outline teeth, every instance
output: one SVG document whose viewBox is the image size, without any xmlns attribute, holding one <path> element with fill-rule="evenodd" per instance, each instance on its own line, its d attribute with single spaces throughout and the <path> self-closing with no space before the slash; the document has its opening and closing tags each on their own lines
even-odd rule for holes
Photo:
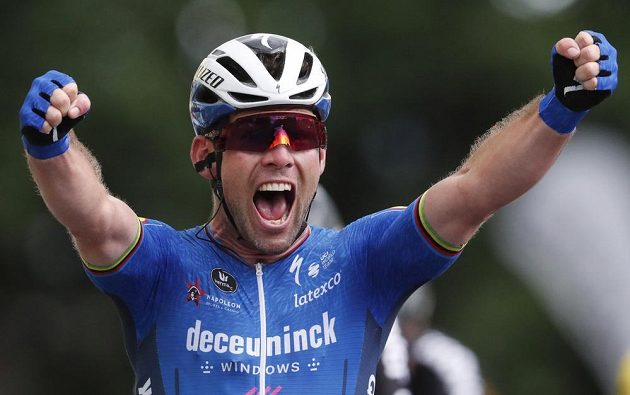
<svg viewBox="0 0 630 395">
<path fill-rule="evenodd" d="M 290 184 L 286 183 L 268 183 L 261 185 L 258 189 L 258 191 L 273 191 L 277 192 L 286 191 L 291 191 L 292 188 Z"/>
<path fill-rule="evenodd" d="M 282 218 L 275 220 L 269 220 L 270 223 L 275 225 L 279 225 L 286 221 L 287 217 L 287 216 L 285 213 L 282 217 Z"/>
</svg>

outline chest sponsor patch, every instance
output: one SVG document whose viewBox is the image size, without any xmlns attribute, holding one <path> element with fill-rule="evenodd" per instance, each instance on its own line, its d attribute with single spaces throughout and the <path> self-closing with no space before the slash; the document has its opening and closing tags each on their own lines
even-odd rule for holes
<svg viewBox="0 0 630 395">
<path fill-rule="evenodd" d="M 235 278 L 231 274 L 224 270 L 220 268 L 216 268 L 211 271 L 211 278 L 214 284 L 217 288 L 223 292 L 230 293 L 236 292 L 238 285 Z"/>
</svg>

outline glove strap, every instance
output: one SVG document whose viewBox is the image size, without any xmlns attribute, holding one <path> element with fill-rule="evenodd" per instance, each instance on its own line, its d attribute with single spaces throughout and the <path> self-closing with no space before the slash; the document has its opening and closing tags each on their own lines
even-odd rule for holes
<svg viewBox="0 0 630 395">
<path fill-rule="evenodd" d="M 24 133 L 21 138 L 24 147 L 28 154 L 36 159 L 43 160 L 55 157 L 64 153 L 68 150 L 69 146 L 69 134 L 64 135 L 62 138 L 51 144 L 45 145 L 36 145 L 31 143 Z"/>
<path fill-rule="evenodd" d="M 32 127 L 23 127 L 21 131 L 22 134 L 21 139 L 24 147 L 30 156 L 41 160 L 48 159 L 65 153 L 69 147 L 69 138 L 68 133 L 75 125 L 86 117 L 85 114 L 74 119 L 63 118 L 62 122 L 48 134 L 42 133 Z"/>
<path fill-rule="evenodd" d="M 580 121 L 588 112 L 588 110 L 579 112 L 573 111 L 564 106 L 556 97 L 555 86 L 541 101 L 539 107 L 539 115 L 547 126 L 561 134 L 567 134 L 573 132 Z"/>
</svg>

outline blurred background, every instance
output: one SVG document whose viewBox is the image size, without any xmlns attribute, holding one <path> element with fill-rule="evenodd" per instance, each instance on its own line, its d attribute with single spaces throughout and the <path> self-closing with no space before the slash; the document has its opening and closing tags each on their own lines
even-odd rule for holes
<svg viewBox="0 0 630 395">
<path fill-rule="evenodd" d="M 187 107 L 190 82 L 197 65 L 213 47 L 235 36 L 262 31 L 287 35 L 315 48 L 330 77 L 333 108 L 329 122 L 328 166 L 322 180 L 346 223 L 388 206 L 408 204 L 431 184 L 456 168 L 476 137 L 495 122 L 552 86 L 549 56 L 551 47 L 560 37 L 573 36 L 582 28 L 603 31 L 619 50 L 621 82 L 615 96 L 587 117 L 585 124 L 550 175 L 526 197 L 509 206 L 486 225 L 454 267 L 432 285 L 437 300 L 432 324 L 475 351 L 490 392 L 497 394 L 622 394 L 616 383 L 624 381 L 624 357 L 630 346 L 630 320 L 628 311 L 630 267 L 625 249 L 630 239 L 630 147 L 630 97 L 624 81 L 630 73 L 624 61 L 630 45 L 625 26 L 630 15 L 630 2 L 619 0 L 485 0 L 457 2 L 430 0 L 355 1 L 254 0 L 54 1 L 25 1 L 4 3 L 0 26 L 4 44 L 2 48 L 0 111 L 0 224 L 0 394 L 130 394 L 134 378 L 124 352 L 119 320 L 113 304 L 89 283 L 65 232 L 48 213 L 29 176 L 18 135 L 18 111 L 32 80 L 52 67 L 72 75 L 94 103 L 89 118 L 77 128 L 79 136 L 100 160 L 109 190 L 125 199 L 140 215 L 160 219 L 180 229 L 203 223 L 209 214 L 210 187 L 193 171 L 188 154 L 193 133 Z"/>
</svg>

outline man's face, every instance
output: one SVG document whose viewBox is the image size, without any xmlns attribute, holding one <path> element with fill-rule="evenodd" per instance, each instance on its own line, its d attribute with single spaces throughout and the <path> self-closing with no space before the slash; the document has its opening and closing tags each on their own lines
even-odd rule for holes
<svg viewBox="0 0 630 395">
<path fill-rule="evenodd" d="M 280 144 L 264 152 L 256 152 L 233 150 L 224 150 L 221 172 L 225 199 L 239 231 L 246 244 L 264 254 L 278 254 L 284 252 L 298 236 L 317 188 L 318 182 L 325 165 L 325 150 L 317 148 L 293 152 L 287 145 Z M 232 122 L 242 117 L 259 113 L 272 113 L 268 111 L 247 111 L 236 114 L 229 120 Z M 281 110 L 299 114 L 313 114 L 305 109 Z"/>
</svg>

